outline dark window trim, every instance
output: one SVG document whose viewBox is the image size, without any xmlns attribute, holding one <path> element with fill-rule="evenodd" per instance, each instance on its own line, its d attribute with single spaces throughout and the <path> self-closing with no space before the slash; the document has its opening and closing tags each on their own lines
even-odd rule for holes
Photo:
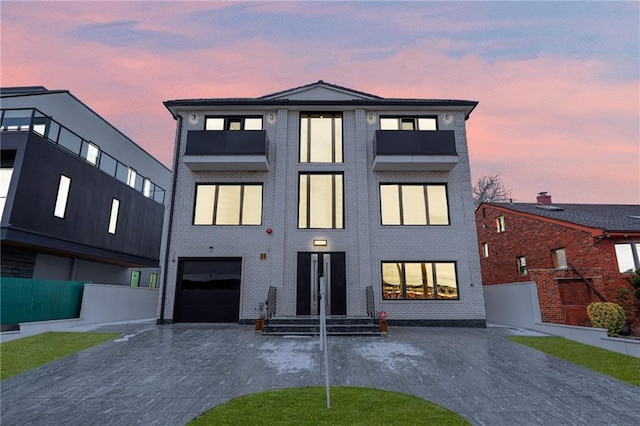
<svg viewBox="0 0 640 426">
<path fill-rule="evenodd" d="M 298 164 L 344 164 L 344 115 L 342 111 L 302 111 L 299 113 L 298 152 Z M 310 118 L 317 115 L 327 115 L 331 116 L 331 127 L 332 131 L 331 136 L 331 162 L 310 162 L 311 152 L 311 133 Z M 338 116 L 341 120 L 342 134 L 341 154 L 342 160 L 341 162 L 336 162 L 336 127 L 335 120 Z M 300 138 L 301 132 L 301 124 L 303 119 L 307 120 L 307 130 L 306 128 L 307 138 L 306 142 L 307 150 L 306 161 L 301 161 L 301 142 Z"/>
<path fill-rule="evenodd" d="M 460 301 L 460 287 L 458 277 L 457 261 L 449 261 L 441 260 L 437 261 L 421 260 L 384 260 L 380 262 L 380 273 L 382 292 L 382 300 L 386 302 L 392 301 L 413 302 L 430 302 L 437 301 L 441 302 L 454 301 Z M 457 298 L 438 298 L 437 291 L 437 275 L 436 268 L 432 267 L 431 273 L 433 278 L 434 286 L 434 299 L 410 299 L 406 298 L 405 263 L 430 263 L 434 265 L 437 264 L 453 264 L 455 273 L 456 282 Z M 386 299 L 384 296 L 384 288 L 383 265 L 385 263 L 400 263 L 402 270 L 402 277 L 401 290 L 402 298 L 394 299 Z"/>
<path fill-rule="evenodd" d="M 238 183 L 226 182 L 222 183 L 208 182 L 196 182 L 194 187 L 191 226 L 201 227 L 206 226 L 219 226 L 223 227 L 238 226 L 262 226 L 263 222 L 264 202 L 264 182 L 242 182 Z M 217 215 L 219 191 L 216 189 L 213 202 L 214 202 L 213 211 L 212 224 L 195 224 L 197 197 L 198 186 L 240 186 L 240 203 L 238 224 L 216 224 L 215 222 Z M 261 205 L 260 224 L 252 224 L 248 225 L 242 224 L 242 219 L 244 204 L 244 186 L 261 186 Z"/>
<path fill-rule="evenodd" d="M 418 119 L 423 119 L 425 118 L 434 119 L 436 126 L 435 132 L 440 129 L 439 122 L 439 116 L 430 114 L 431 115 L 380 115 L 378 119 L 378 127 L 380 127 L 380 119 L 397 119 L 399 125 L 398 130 L 403 131 L 400 125 L 403 120 L 407 120 L 412 119 L 414 123 L 414 131 L 426 131 L 418 129 Z M 433 130 L 426 130 L 429 131 L 435 131 Z M 405 131 L 409 130 L 404 130 Z"/>
<path fill-rule="evenodd" d="M 405 182 L 380 182 L 378 186 L 378 192 L 380 215 L 380 222 L 381 226 L 388 227 L 386 226 L 395 227 L 399 226 L 406 227 L 411 227 L 415 226 L 419 227 L 423 227 L 427 226 L 432 227 L 440 227 L 451 226 L 451 218 L 449 198 L 448 183 L 427 183 Z M 406 225 L 402 223 L 398 224 L 386 224 L 382 223 L 382 204 L 381 187 L 384 185 L 396 185 L 400 187 L 398 193 L 398 201 L 400 208 L 400 221 L 403 222 L 404 214 L 404 209 L 402 201 L 402 193 L 401 186 L 423 186 L 425 202 L 426 225 Z M 429 224 L 429 204 L 427 192 L 427 186 L 445 186 L 445 194 L 447 205 L 447 224 Z"/>
<path fill-rule="evenodd" d="M 212 118 L 220 118 L 224 119 L 224 129 L 221 131 L 228 131 L 230 122 L 240 120 L 241 124 L 241 130 L 244 130 L 245 124 L 245 119 L 249 119 L 260 118 L 262 121 L 262 128 L 264 131 L 264 123 L 265 119 L 264 115 L 260 114 L 258 115 L 205 115 L 204 120 L 203 126 L 203 130 L 212 131 L 217 131 L 215 130 L 207 130 L 206 127 L 207 123 L 207 119 Z"/>
<path fill-rule="evenodd" d="M 297 229 L 344 229 L 346 228 L 345 219 L 345 202 L 344 179 L 344 172 L 333 172 L 329 171 L 321 172 L 310 172 L 304 171 L 298 173 L 298 194 L 297 225 Z M 311 201 L 310 192 L 310 178 L 307 179 L 306 188 L 306 207 L 307 215 L 306 219 L 307 227 L 300 227 L 300 204 L 299 202 L 301 186 L 301 176 L 304 175 L 310 176 L 313 175 L 328 175 L 332 176 L 332 228 L 312 228 L 310 225 L 310 205 Z M 337 220 L 336 209 L 338 201 L 336 186 L 336 181 L 335 177 L 338 175 L 342 176 L 342 228 L 337 228 L 336 225 Z"/>
<path fill-rule="evenodd" d="M 614 254 L 616 261 L 616 265 L 619 274 L 627 275 L 634 274 L 636 270 L 640 269 L 640 252 L 636 249 L 636 244 L 640 244 L 640 241 L 627 241 L 625 242 L 614 242 L 614 248 L 613 246 Z M 630 271 L 620 272 L 620 268 L 619 261 L 615 247 L 615 246 L 619 245 L 631 245 L 631 252 L 634 262 L 634 266 L 635 266 L 634 270 Z"/>
</svg>

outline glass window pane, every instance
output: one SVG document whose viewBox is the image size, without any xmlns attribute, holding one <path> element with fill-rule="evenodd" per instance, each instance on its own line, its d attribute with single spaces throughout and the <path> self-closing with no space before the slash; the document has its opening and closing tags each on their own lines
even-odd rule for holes
<svg viewBox="0 0 640 426">
<path fill-rule="evenodd" d="M 424 187 L 421 185 L 403 185 L 401 188 L 402 195 L 403 221 L 403 225 L 427 225 L 426 204 L 424 194 Z"/>
<path fill-rule="evenodd" d="M 437 299 L 457 299 L 458 295 L 457 282 L 455 270 L 455 264 L 451 263 L 435 263 L 435 268 L 437 284 Z"/>
<path fill-rule="evenodd" d="M 118 216 L 119 208 L 119 200 L 114 198 L 113 200 L 112 198 L 112 204 L 109 223 L 108 230 L 109 234 L 115 234 L 116 232 Z"/>
<path fill-rule="evenodd" d="M 332 126 L 333 117 L 320 116 L 312 117 L 310 121 L 311 129 L 311 151 L 310 162 L 332 162 L 332 145 L 333 141 Z"/>
<path fill-rule="evenodd" d="M 245 121 L 244 130 L 262 130 L 262 118 L 246 118 Z"/>
<path fill-rule="evenodd" d="M 12 131 L 21 130 L 25 131 L 28 130 L 31 119 L 32 110 L 6 110 L 3 117 L 2 121 L 1 130 L 8 130 Z"/>
<path fill-rule="evenodd" d="M 343 222 L 344 218 L 344 210 L 343 205 L 344 201 L 343 190 L 343 175 L 335 175 L 335 224 L 335 229 L 344 229 L 344 224 Z"/>
<path fill-rule="evenodd" d="M 151 193 L 152 183 L 149 179 L 145 179 L 144 181 L 143 194 L 147 197 L 151 197 Z"/>
<path fill-rule="evenodd" d="M 124 183 L 128 183 L 129 181 L 129 168 L 123 164 L 119 162 L 117 162 L 115 177 L 119 180 Z"/>
<path fill-rule="evenodd" d="M 396 118 L 380 118 L 380 130 L 398 130 L 398 119 Z"/>
<path fill-rule="evenodd" d="M 406 299 L 424 299 L 426 295 L 425 289 L 426 275 L 423 270 L 424 264 L 420 263 L 405 263 L 405 271 L 406 293 Z"/>
<path fill-rule="evenodd" d="M 333 190 L 332 175 L 310 175 L 310 215 L 309 224 L 310 228 L 333 228 Z"/>
<path fill-rule="evenodd" d="M 137 178 L 137 172 L 133 169 L 129 168 L 128 171 L 127 184 L 131 187 L 135 187 Z"/>
<path fill-rule="evenodd" d="M 116 170 L 117 164 L 116 160 L 107 154 L 103 153 L 100 158 L 99 168 L 111 176 L 116 176 Z"/>
<path fill-rule="evenodd" d="M 633 272 L 635 268 L 635 264 L 633 256 L 632 248 L 631 244 L 615 244 L 615 250 L 619 268 L 619 272 L 623 273 L 628 272 Z"/>
<path fill-rule="evenodd" d="M 62 127 L 61 129 L 58 141 L 59 145 L 67 149 L 73 153 L 77 155 L 80 153 L 81 146 L 81 142 L 82 142 L 81 138 L 72 133 L 68 130 Z"/>
<path fill-rule="evenodd" d="M 342 158 L 343 153 L 342 132 L 342 117 L 335 117 L 334 121 L 335 129 L 335 163 L 343 163 L 343 156 Z"/>
<path fill-rule="evenodd" d="M 46 137 L 47 127 L 47 125 L 49 121 L 45 116 L 40 113 L 36 111 L 34 115 L 33 127 L 33 131 L 38 134 L 44 137 Z"/>
<path fill-rule="evenodd" d="M 398 299 L 403 298 L 402 289 L 402 268 L 401 263 L 397 262 L 392 263 L 390 262 L 384 262 L 382 265 L 383 295 L 383 299 Z"/>
<path fill-rule="evenodd" d="M 216 188 L 216 185 L 196 185 L 196 197 L 194 217 L 194 225 L 212 225 L 213 223 L 214 204 Z"/>
<path fill-rule="evenodd" d="M 434 118 L 419 118 L 418 121 L 418 129 L 422 131 L 429 130 L 436 130 L 436 119 Z"/>
<path fill-rule="evenodd" d="M 448 214 L 448 210 L 446 192 L 446 187 L 443 185 L 429 185 L 427 188 L 427 192 L 429 207 L 429 225 L 449 225 Z"/>
<path fill-rule="evenodd" d="M 380 185 L 381 205 L 381 216 L 383 225 L 401 225 L 400 216 L 399 191 L 399 185 Z"/>
<path fill-rule="evenodd" d="M 67 176 L 61 175 L 60 178 L 56 201 L 54 209 L 54 216 L 61 218 L 64 218 L 65 216 L 66 209 L 70 186 L 71 179 Z"/>
<path fill-rule="evenodd" d="M 244 188 L 244 198 L 242 216 L 242 225 L 261 225 L 262 205 L 262 185 L 246 185 Z"/>
<path fill-rule="evenodd" d="M 164 203 L 165 191 L 165 190 L 158 186 L 154 187 L 153 195 L 153 199 L 158 202 L 163 203 Z"/>
<path fill-rule="evenodd" d="M 413 119 L 401 119 L 401 130 L 411 130 L 409 131 L 415 130 L 415 120 Z"/>
<path fill-rule="evenodd" d="M 307 204 L 308 200 L 307 196 L 308 186 L 308 175 L 300 175 L 299 192 L 299 228 L 308 228 L 308 224 L 307 220 L 308 214 Z"/>
<path fill-rule="evenodd" d="M 242 124 L 241 119 L 229 119 L 228 122 L 228 130 L 236 131 L 238 130 L 242 130 Z"/>
<path fill-rule="evenodd" d="M 2 167 L 4 168 L 0 168 L 0 197 L 7 197 L 9 188 L 11 181 L 13 169 L 12 167 L 6 167 L 8 168 Z"/>
<path fill-rule="evenodd" d="M 220 185 L 218 188 L 218 194 L 215 223 L 217 225 L 240 225 L 240 193 L 241 189 L 240 185 Z"/>
<path fill-rule="evenodd" d="M 83 141 L 82 145 L 82 149 L 81 156 L 91 164 L 96 165 L 98 158 L 99 150 L 97 146 L 86 141 Z"/>
<path fill-rule="evenodd" d="M 306 115 L 301 114 L 300 127 L 300 155 L 299 162 L 308 162 L 308 119 Z"/>
<path fill-rule="evenodd" d="M 205 126 L 205 130 L 224 130 L 224 118 L 220 117 L 217 117 L 213 118 L 207 118 L 206 121 Z"/>
</svg>

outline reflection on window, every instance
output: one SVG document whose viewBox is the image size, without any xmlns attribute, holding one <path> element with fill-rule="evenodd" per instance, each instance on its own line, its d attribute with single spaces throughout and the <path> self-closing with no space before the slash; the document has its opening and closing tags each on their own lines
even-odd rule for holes
<svg viewBox="0 0 640 426">
<path fill-rule="evenodd" d="M 459 299 L 455 266 L 455 262 L 382 262 L 382 282 L 384 299 L 426 300 L 450 300 Z"/>
<path fill-rule="evenodd" d="M 416 130 L 424 131 L 437 130 L 437 119 L 434 117 L 380 117 L 380 130 L 407 130 L 411 131 Z"/>
<path fill-rule="evenodd" d="M 235 116 L 233 117 L 207 117 L 205 121 L 205 130 L 262 130 L 262 117 L 247 117 Z"/>
<path fill-rule="evenodd" d="M 298 228 L 309 228 L 344 229 L 343 196 L 343 174 L 301 174 L 299 178 L 299 215 Z"/>
<path fill-rule="evenodd" d="M 566 252 L 564 248 L 559 248 L 561 249 L 556 249 L 552 251 L 552 255 L 553 265 L 554 268 L 566 269 L 568 265 L 567 263 Z"/>
<path fill-rule="evenodd" d="M 496 229 L 498 233 L 506 232 L 505 231 L 505 220 L 504 216 L 498 216 L 500 217 L 496 218 Z"/>
<path fill-rule="evenodd" d="M 380 189 L 382 225 L 449 225 L 446 185 L 402 184 L 381 184 Z"/>
<path fill-rule="evenodd" d="M 318 162 L 331 163 L 342 163 L 343 159 L 342 154 L 343 150 L 342 143 L 342 115 L 338 113 L 300 113 L 300 163 L 314 163 Z"/>
<path fill-rule="evenodd" d="M 112 203 L 109 222 L 108 228 L 108 232 L 111 234 L 115 234 L 116 232 L 118 218 L 119 210 L 119 200 L 114 198 L 113 197 L 112 202 Z"/>
<path fill-rule="evenodd" d="M 67 176 L 61 175 L 54 209 L 54 216 L 64 219 L 65 215 L 70 186 L 71 179 Z"/>
<path fill-rule="evenodd" d="M 615 249 L 618 266 L 619 273 L 631 273 L 640 268 L 640 243 L 625 243 L 623 244 L 615 244 Z"/>
<path fill-rule="evenodd" d="M 262 211 L 262 184 L 197 184 L 196 189 L 196 198 L 193 225 L 261 225 Z"/>
<path fill-rule="evenodd" d="M 524 256 L 520 256 L 522 257 L 517 257 L 517 261 L 518 273 L 521 276 L 526 276 L 528 273 L 526 264 L 526 260 Z"/>
</svg>

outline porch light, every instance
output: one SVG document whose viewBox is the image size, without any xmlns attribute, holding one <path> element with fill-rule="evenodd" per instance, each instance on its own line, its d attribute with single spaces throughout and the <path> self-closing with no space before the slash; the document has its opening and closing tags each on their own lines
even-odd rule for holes
<svg viewBox="0 0 640 426">
<path fill-rule="evenodd" d="M 327 246 L 327 240 L 325 239 L 314 239 L 313 241 L 313 245 L 316 246 Z"/>
</svg>

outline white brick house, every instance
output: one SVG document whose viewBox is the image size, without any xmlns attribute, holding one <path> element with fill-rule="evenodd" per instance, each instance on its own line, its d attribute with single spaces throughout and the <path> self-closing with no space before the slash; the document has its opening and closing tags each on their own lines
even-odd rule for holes
<svg viewBox="0 0 640 426">
<path fill-rule="evenodd" d="M 465 122 L 478 102 L 457 100 L 387 99 L 320 81 L 258 98 L 172 100 L 164 103 L 177 121 L 173 188 L 166 233 L 159 322 L 250 322 L 259 315 L 258 307 L 267 297 L 269 287 L 277 288 L 276 316 L 305 316 L 318 314 L 317 289 L 319 275 L 329 282 L 328 314 L 359 316 L 366 315 L 366 288 L 372 285 L 376 311 L 385 310 L 391 323 L 485 326 L 485 316 L 475 226 Z"/>
</svg>

